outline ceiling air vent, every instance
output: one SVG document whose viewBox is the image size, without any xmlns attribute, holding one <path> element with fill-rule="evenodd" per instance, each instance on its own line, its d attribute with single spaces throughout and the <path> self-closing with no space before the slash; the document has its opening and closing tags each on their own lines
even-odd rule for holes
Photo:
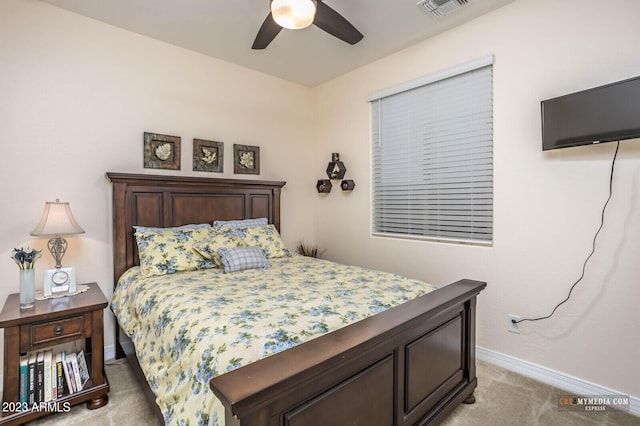
<svg viewBox="0 0 640 426">
<path fill-rule="evenodd" d="M 441 17 L 446 15 L 462 7 L 466 6 L 469 2 L 474 0 L 420 0 L 416 5 L 429 13 L 437 17 Z"/>
</svg>

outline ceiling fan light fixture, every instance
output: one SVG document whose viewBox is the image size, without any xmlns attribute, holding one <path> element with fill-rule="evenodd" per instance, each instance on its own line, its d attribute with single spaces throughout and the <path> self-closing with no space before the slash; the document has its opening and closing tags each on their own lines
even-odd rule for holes
<svg viewBox="0 0 640 426">
<path fill-rule="evenodd" d="M 305 28 L 312 24 L 314 20 L 316 11 L 316 0 L 271 0 L 271 10 L 274 21 L 283 28 L 292 29 L 300 29 Z"/>
</svg>

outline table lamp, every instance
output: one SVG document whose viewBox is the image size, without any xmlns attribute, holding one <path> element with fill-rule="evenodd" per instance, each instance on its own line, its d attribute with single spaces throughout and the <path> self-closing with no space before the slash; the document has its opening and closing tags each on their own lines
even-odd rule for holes
<svg viewBox="0 0 640 426">
<path fill-rule="evenodd" d="M 46 270 L 44 274 L 44 285 L 43 292 L 46 297 L 50 296 L 76 292 L 75 268 L 71 267 L 62 267 L 61 262 L 64 255 L 67 249 L 67 242 L 62 236 L 81 234 L 85 232 L 76 221 L 72 213 L 68 202 L 60 202 L 57 198 L 55 202 L 46 202 L 44 210 L 40 221 L 30 235 L 35 236 L 52 236 L 48 242 L 48 248 L 56 262 L 55 268 Z"/>
</svg>

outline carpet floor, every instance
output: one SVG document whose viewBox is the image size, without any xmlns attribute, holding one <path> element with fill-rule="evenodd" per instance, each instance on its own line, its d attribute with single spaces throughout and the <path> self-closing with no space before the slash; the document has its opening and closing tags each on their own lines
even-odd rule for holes
<svg viewBox="0 0 640 426">
<path fill-rule="evenodd" d="M 614 426 L 640 426 L 640 419 L 625 412 L 613 410 L 605 412 L 575 412 L 558 410 L 558 402 L 560 397 L 571 396 L 566 392 L 484 362 L 477 360 L 477 373 L 479 385 L 475 392 L 476 403 L 469 405 L 462 404 L 444 421 L 443 426 L 514 426 L 589 426 L 593 425 Z M 105 371 L 110 383 L 109 404 L 99 410 L 89 410 L 82 404 L 72 408 L 71 412 L 50 415 L 27 424 L 52 426 L 75 425 L 106 426 L 154 426 L 158 424 L 128 365 L 125 360 L 112 360 L 105 365 Z"/>
</svg>

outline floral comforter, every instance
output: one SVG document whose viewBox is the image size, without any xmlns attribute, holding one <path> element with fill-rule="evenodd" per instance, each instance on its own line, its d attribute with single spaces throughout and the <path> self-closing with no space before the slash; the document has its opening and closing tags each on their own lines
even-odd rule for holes
<svg viewBox="0 0 640 426">
<path fill-rule="evenodd" d="M 123 274 L 114 293 L 111 307 L 124 331 L 130 336 L 135 346 L 138 359 L 168 425 L 224 425 L 224 408 L 208 387 L 211 378 L 281 351 L 408 301 L 435 289 L 432 285 L 395 275 L 299 256 L 287 258 L 270 259 L 271 269 L 257 269 L 225 274 L 218 268 L 143 278 L 136 266 Z"/>
</svg>

